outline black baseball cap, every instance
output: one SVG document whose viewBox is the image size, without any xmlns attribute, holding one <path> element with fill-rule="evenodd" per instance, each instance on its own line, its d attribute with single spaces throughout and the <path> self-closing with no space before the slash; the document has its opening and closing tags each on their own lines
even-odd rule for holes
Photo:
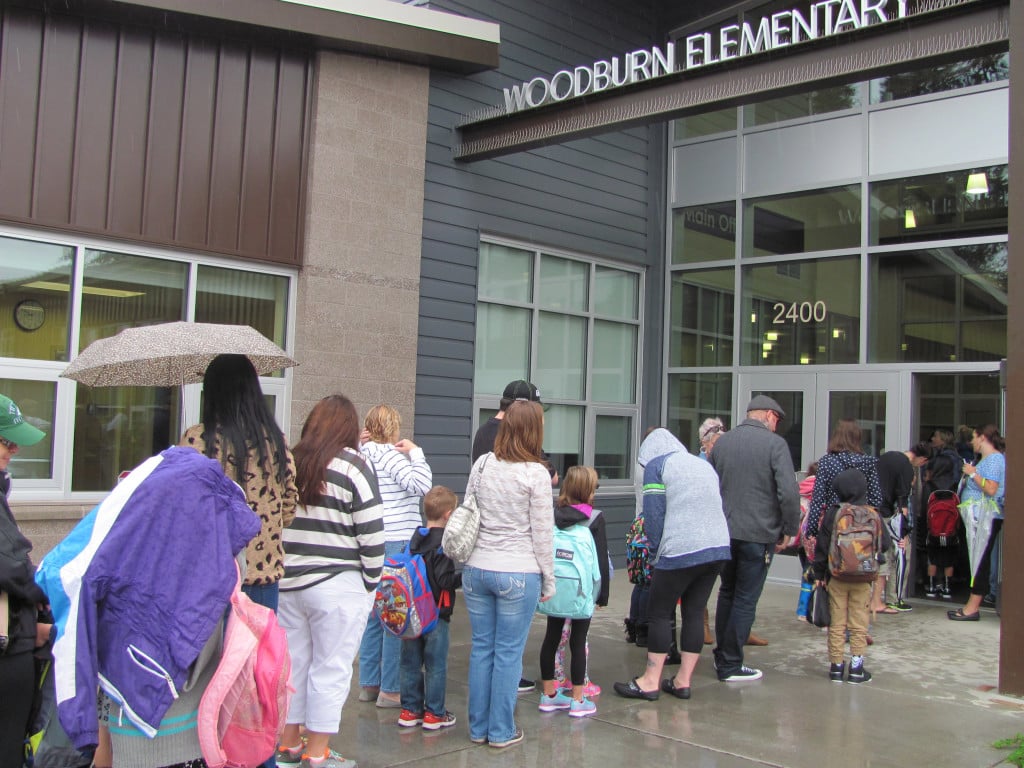
<svg viewBox="0 0 1024 768">
<path fill-rule="evenodd" d="M 531 383 L 524 380 L 516 380 L 508 384 L 505 388 L 502 397 L 506 400 L 520 400 L 537 402 L 541 402 L 541 398 L 539 390 Z"/>
</svg>

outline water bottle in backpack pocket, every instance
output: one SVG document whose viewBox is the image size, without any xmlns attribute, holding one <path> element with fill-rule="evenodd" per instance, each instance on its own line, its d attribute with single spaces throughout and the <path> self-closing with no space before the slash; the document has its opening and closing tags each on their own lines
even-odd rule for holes
<svg viewBox="0 0 1024 768">
<path fill-rule="evenodd" d="M 554 571 L 556 586 L 555 595 L 549 600 L 538 604 L 537 610 L 544 615 L 574 619 L 590 618 L 594 611 L 596 598 L 602 584 L 594 538 L 588 526 L 577 524 L 564 529 L 556 528 L 553 535 L 554 545 Z"/>
</svg>

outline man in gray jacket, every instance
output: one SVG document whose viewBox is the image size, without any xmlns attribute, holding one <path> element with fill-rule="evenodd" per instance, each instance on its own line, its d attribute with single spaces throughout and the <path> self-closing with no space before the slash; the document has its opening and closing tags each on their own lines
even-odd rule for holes
<svg viewBox="0 0 1024 768">
<path fill-rule="evenodd" d="M 750 401 L 744 421 L 721 436 L 709 458 L 719 477 L 721 495 L 730 533 L 732 558 L 722 572 L 715 619 L 717 646 L 714 651 L 716 669 L 720 681 L 737 682 L 761 679 L 762 671 L 744 665 L 743 646 L 754 622 L 757 605 L 775 549 L 788 545 L 797 532 L 800 518 L 799 491 L 787 443 L 774 432 L 786 414 L 774 399 L 760 394 Z"/>
</svg>

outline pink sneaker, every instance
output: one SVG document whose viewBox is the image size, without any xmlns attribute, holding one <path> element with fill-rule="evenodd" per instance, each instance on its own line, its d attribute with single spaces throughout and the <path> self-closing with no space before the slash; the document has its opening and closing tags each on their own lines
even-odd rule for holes
<svg viewBox="0 0 1024 768">
<path fill-rule="evenodd" d="M 585 697 L 589 698 L 600 695 L 602 690 L 600 686 L 589 680 L 584 687 L 583 692 Z M 572 690 L 572 681 L 567 679 L 559 682 L 558 687 L 564 690 Z"/>
</svg>

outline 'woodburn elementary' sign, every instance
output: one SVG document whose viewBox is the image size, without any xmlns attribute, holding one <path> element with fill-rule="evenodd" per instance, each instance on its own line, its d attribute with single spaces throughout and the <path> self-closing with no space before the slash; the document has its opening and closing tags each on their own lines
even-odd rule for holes
<svg viewBox="0 0 1024 768">
<path fill-rule="evenodd" d="M 757 21 L 723 25 L 716 33 L 704 32 L 693 34 L 678 43 L 670 42 L 661 48 L 642 49 L 583 66 L 558 71 L 549 78 L 539 77 L 504 90 L 506 113 L 512 113 L 636 83 L 679 71 L 684 71 L 830 36 L 905 17 L 909 0 L 822 0 L 807 7 L 776 12 Z M 681 61 L 677 57 L 677 47 L 683 50 Z"/>
</svg>

